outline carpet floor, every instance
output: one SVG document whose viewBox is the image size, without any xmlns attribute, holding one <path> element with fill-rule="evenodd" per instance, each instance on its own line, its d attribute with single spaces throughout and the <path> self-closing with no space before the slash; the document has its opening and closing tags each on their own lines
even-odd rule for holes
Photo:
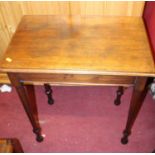
<svg viewBox="0 0 155 155">
<path fill-rule="evenodd" d="M 42 132 L 45 137 L 44 141 L 41 143 L 36 142 L 34 134 L 32 132 L 32 128 L 14 88 L 11 93 L 0 93 L 0 137 L 16 138 L 20 141 L 25 153 L 26 152 L 126 152 L 152 152 L 155 148 L 155 104 L 149 92 L 143 106 L 135 123 L 132 132 L 132 134 L 129 138 L 129 142 L 127 145 L 123 145 L 119 142 L 122 136 L 122 132 L 125 127 L 129 105 L 130 97 L 131 99 L 132 88 L 128 88 L 122 98 L 122 104 L 116 107 L 113 103 L 116 93 L 116 88 L 114 87 L 53 87 L 53 94 L 55 101 L 55 105 L 48 105 L 46 96 L 43 87 L 39 86 L 35 86 L 40 123 L 42 128 Z"/>
</svg>

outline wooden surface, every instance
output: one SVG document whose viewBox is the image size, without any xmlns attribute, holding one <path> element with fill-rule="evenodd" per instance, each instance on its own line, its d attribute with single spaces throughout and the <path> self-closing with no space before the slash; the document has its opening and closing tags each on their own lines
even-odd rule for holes
<svg viewBox="0 0 155 155">
<path fill-rule="evenodd" d="M 0 73 L 0 84 L 4 83 L 9 84 L 10 82 L 9 78 L 8 78 L 7 74 L 3 73 Z"/>
<path fill-rule="evenodd" d="M 110 86 L 130 86 L 134 84 L 135 78 L 133 77 L 123 76 L 125 77 L 119 76 L 110 76 L 96 75 L 76 74 L 75 75 L 71 74 L 47 74 L 27 73 L 18 73 L 16 75 L 21 82 L 26 82 L 26 84 L 32 84 L 32 83 L 36 84 L 39 82 L 40 84 L 49 83 L 53 85 L 58 85 L 63 86 L 67 85 L 68 86 L 83 86 L 90 85 L 94 86 L 95 85 L 102 86 L 106 85 Z"/>
<path fill-rule="evenodd" d="M 132 86 L 134 84 L 135 78 L 131 77 L 123 77 L 117 76 L 115 77 L 111 76 L 107 76 L 87 75 L 70 75 L 64 74 L 60 76 L 60 74 L 52 74 L 54 75 L 48 74 L 45 75 L 41 74 L 35 74 L 35 76 L 32 74 L 27 74 L 21 73 L 23 74 L 19 74 L 19 76 L 24 82 L 24 84 L 29 85 L 31 84 L 36 85 L 43 85 L 48 82 L 50 84 L 53 86 L 75 86 L 77 85 L 86 86 L 90 85 L 95 86 L 106 86 L 104 85 L 113 86 L 121 86 L 119 85 L 126 87 Z M 0 73 L 0 84 L 11 84 L 7 74 L 3 73 Z"/>
<path fill-rule="evenodd" d="M 14 138 L 0 138 L 0 153 L 24 153 L 24 152 L 20 143 L 18 139 Z"/>
<path fill-rule="evenodd" d="M 20 24 L 16 33 L 13 38 L 1 63 L 1 71 L 8 72 L 24 72 L 49 73 L 84 74 L 111 75 L 128 75 L 143 76 L 154 75 L 155 71 L 154 64 L 152 57 L 143 22 L 141 17 L 114 17 L 92 16 L 73 16 L 69 17 L 51 16 L 24 16 Z"/>
<path fill-rule="evenodd" d="M 18 2 L 17 1 L 11 2 L 6 2 L 8 1 L 4 2 L 0 2 L 0 41 L 1 39 L 0 48 L 0 57 L 2 56 L 7 47 L 9 42 L 17 27 L 17 26 L 23 15 L 37 15 L 48 14 L 53 15 L 57 14 L 62 15 L 95 15 L 116 16 L 141 16 L 143 11 L 144 5 L 144 1 L 135 2 L 137 1 L 120 1 L 116 2 L 108 1 L 93 2 L 89 1 L 83 2 L 41 2 L 38 1 L 34 2 L 26 2 L 22 1 Z"/>
<path fill-rule="evenodd" d="M 7 140 L 0 140 L 0 153 L 13 153 L 13 147 L 11 141 Z"/>
</svg>

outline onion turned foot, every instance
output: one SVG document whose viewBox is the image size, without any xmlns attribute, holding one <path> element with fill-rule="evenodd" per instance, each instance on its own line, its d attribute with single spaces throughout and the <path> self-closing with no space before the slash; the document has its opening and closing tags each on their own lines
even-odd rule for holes
<svg viewBox="0 0 155 155">
<path fill-rule="evenodd" d="M 127 144 L 128 142 L 128 137 L 131 133 L 131 131 L 129 131 L 125 130 L 123 133 L 123 137 L 121 139 L 121 143 L 123 144 Z"/>
<path fill-rule="evenodd" d="M 127 137 L 123 137 L 122 139 L 121 137 L 121 143 L 125 145 L 126 144 L 128 143 L 128 138 Z"/>
<path fill-rule="evenodd" d="M 114 102 L 115 105 L 117 106 L 121 104 L 121 97 L 124 93 L 124 89 L 121 85 L 119 88 L 118 86 L 118 89 L 116 93 L 117 94 L 116 98 Z"/>
<path fill-rule="evenodd" d="M 38 142 L 42 142 L 44 139 L 45 138 L 41 135 L 37 135 L 36 138 L 37 143 Z"/>
</svg>

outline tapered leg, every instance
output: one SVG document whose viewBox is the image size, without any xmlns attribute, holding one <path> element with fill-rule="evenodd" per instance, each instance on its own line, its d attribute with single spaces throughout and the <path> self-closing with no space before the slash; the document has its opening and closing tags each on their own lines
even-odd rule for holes
<svg viewBox="0 0 155 155">
<path fill-rule="evenodd" d="M 144 100 L 147 93 L 148 79 L 144 77 L 138 77 L 135 82 L 134 91 L 133 89 L 132 97 L 129 110 L 127 123 L 126 126 L 125 130 L 124 130 L 122 139 L 121 140 L 122 144 L 127 144 L 128 142 L 128 137 L 131 133 L 131 130 L 140 109 L 142 106 Z"/>
<path fill-rule="evenodd" d="M 38 111 L 36 103 L 36 99 L 34 85 L 29 85 L 31 84 L 27 85 L 24 85 L 25 88 L 28 96 L 30 100 L 31 104 L 30 102 L 30 106 L 32 110 L 36 121 L 39 122 L 38 113 Z"/>
<path fill-rule="evenodd" d="M 50 85 L 48 84 L 44 84 L 45 92 L 48 98 L 48 104 L 52 105 L 53 103 L 54 105 L 54 99 L 52 98 L 52 94 L 53 92 Z"/>
<path fill-rule="evenodd" d="M 115 105 L 120 105 L 121 101 L 121 97 L 124 93 L 124 87 L 120 86 L 119 88 L 118 86 L 118 89 L 116 93 L 117 93 L 117 94 L 116 98 L 114 102 Z"/>
<path fill-rule="evenodd" d="M 38 122 L 36 115 L 35 117 L 34 111 L 38 111 L 32 108 L 32 105 L 36 103 L 34 103 L 34 98 L 32 96 L 34 95 L 28 96 L 30 95 L 30 91 L 29 93 L 28 91 L 30 88 L 26 90 L 24 87 L 23 83 L 22 83 L 18 80 L 18 76 L 16 74 L 10 73 L 8 75 L 11 82 L 14 87 L 15 85 L 16 90 L 21 101 L 25 110 L 30 121 L 32 125 L 33 129 L 33 131 L 36 135 L 36 140 L 39 142 L 43 141 L 43 138 L 41 134 L 41 129 L 39 124 L 39 120 Z M 33 94 L 34 94 L 33 90 L 31 90 L 32 95 Z M 34 105 L 33 107 L 35 107 Z"/>
</svg>

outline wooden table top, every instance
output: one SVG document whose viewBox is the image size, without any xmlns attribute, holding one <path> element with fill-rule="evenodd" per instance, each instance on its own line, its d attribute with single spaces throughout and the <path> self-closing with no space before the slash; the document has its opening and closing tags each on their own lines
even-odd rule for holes
<svg viewBox="0 0 155 155">
<path fill-rule="evenodd" d="M 66 73 L 89 74 L 109 75 L 154 76 L 155 74 L 155 70 L 153 58 L 151 53 L 145 28 L 142 18 L 138 17 L 114 17 L 92 16 L 60 16 L 34 15 L 32 16 L 24 16 L 21 21 L 17 29 L 1 62 L 1 71 L 8 72 L 21 72 L 44 73 Z"/>
</svg>

